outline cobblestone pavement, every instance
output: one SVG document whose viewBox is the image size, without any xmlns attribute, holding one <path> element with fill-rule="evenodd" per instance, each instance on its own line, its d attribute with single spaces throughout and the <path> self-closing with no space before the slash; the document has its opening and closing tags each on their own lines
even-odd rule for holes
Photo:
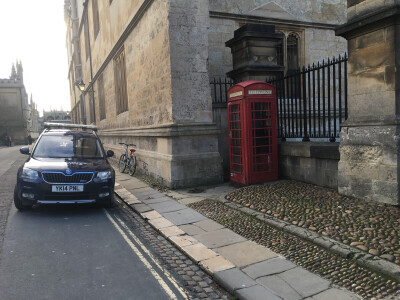
<svg viewBox="0 0 400 300">
<path fill-rule="evenodd" d="M 119 213 L 133 228 L 134 232 L 139 236 L 144 244 L 151 249 L 154 255 L 160 260 L 160 264 L 166 268 L 177 281 L 181 283 L 182 287 L 186 290 L 190 299 L 233 299 L 231 295 L 221 288 L 205 273 L 191 260 L 152 228 L 148 223 L 135 213 L 132 209 L 127 206 L 117 197 L 117 204 L 112 210 Z"/>
<path fill-rule="evenodd" d="M 374 255 L 378 255 L 382 258 L 397 263 L 399 262 L 399 251 L 400 247 L 398 242 L 400 217 L 398 208 L 364 201 L 343 196 L 332 190 L 294 181 L 281 181 L 273 183 L 245 187 L 236 190 L 227 195 L 226 199 L 241 205 L 296 225 L 319 233 Z M 207 200 L 188 205 L 201 213 L 247 238 L 267 247 L 299 265 L 329 280 L 358 294 L 366 299 L 400 299 L 400 284 L 396 281 L 376 273 L 358 265 L 351 259 L 342 258 L 311 243 L 272 227 L 255 217 L 229 207 L 216 200 Z"/>
<path fill-rule="evenodd" d="M 300 227 L 307 228 L 320 234 L 357 248 L 370 254 L 375 255 L 400 265 L 400 209 L 396 207 L 369 202 L 340 195 L 332 190 L 304 183 L 292 181 L 282 181 L 277 183 L 245 187 L 227 195 L 227 199 L 291 223 Z"/>
</svg>

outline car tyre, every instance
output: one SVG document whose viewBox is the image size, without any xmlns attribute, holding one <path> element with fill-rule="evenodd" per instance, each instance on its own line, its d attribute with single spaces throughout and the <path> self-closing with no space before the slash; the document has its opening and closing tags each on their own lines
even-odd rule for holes
<svg viewBox="0 0 400 300">
<path fill-rule="evenodd" d="M 103 203 L 103 207 L 106 208 L 112 208 L 114 206 L 113 197 L 112 195 L 110 198 Z"/>
<path fill-rule="evenodd" d="M 28 205 L 24 204 L 18 195 L 18 191 L 16 186 L 14 189 L 14 204 L 16 208 L 20 211 L 28 210 L 32 208 L 33 205 Z"/>
<path fill-rule="evenodd" d="M 111 197 L 103 202 L 101 205 L 102 207 L 107 208 L 112 208 L 114 205 L 114 200 L 113 202 L 114 196 L 114 192 L 112 192 L 111 195 Z"/>
</svg>

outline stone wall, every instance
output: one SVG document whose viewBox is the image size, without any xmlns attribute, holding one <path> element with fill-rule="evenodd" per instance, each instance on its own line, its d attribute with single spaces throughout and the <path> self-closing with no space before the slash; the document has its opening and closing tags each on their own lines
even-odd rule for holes
<svg viewBox="0 0 400 300">
<path fill-rule="evenodd" d="M 290 179 L 296 180 L 334 189 L 337 189 L 338 185 L 338 177 L 339 147 L 338 143 L 289 142 L 279 143 L 279 178 Z"/>
<path fill-rule="evenodd" d="M 207 61 L 209 56 L 208 49 L 209 6 L 208 2 L 203 0 L 189 1 L 170 0 L 170 12 L 168 19 L 170 23 L 169 32 L 169 36 L 171 63 L 171 77 L 173 105 L 172 106 L 174 123 L 186 123 L 190 122 L 201 123 L 208 123 L 212 121 L 212 111 Z"/>
<path fill-rule="evenodd" d="M 289 20 L 294 19 L 301 21 L 326 23 L 333 24 L 343 24 L 346 20 L 346 16 L 345 14 L 347 1 L 343 0 L 304 0 L 300 1 L 294 0 L 276 0 L 272 1 L 266 0 L 249 0 L 245 1 L 239 0 L 233 0 L 229 1 L 223 0 L 210 0 L 210 11 L 219 11 L 228 13 L 249 15 L 260 16 L 268 18 L 285 19 Z"/>
<path fill-rule="evenodd" d="M 28 111 L 27 96 L 23 83 L 17 81 L 5 79 L 0 79 L 0 139 L 2 139 L 4 134 L 10 135 L 14 144 L 24 144 L 28 135 L 27 126 L 27 117 L 26 112 Z M 2 144 L 4 140 L 0 140 L 0 144 Z"/>
<path fill-rule="evenodd" d="M 398 75 L 399 65 L 398 54 L 400 42 L 398 35 L 398 26 L 400 4 L 393 0 L 352 0 L 348 2 L 349 22 L 338 29 L 337 33 L 347 38 L 349 47 L 348 74 L 348 97 L 349 119 L 342 125 L 340 147 L 341 159 L 339 165 L 339 192 L 343 194 L 395 205 L 399 204 L 399 136 L 399 100 L 400 100 Z"/>
<path fill-rule="evenodd" d="M 338 58 L 338 55 L 342 55 L 347 52 L 347 42 L 342 38 L 336 36 L 334 30 L 329 30 L 318 28 L 305 28 L 305 44 L 307 45 L 305 48 L 305 55 L 304 64 L 307 65 L 319 62 L 323 60 L 327 61 L 328 58 L 331 59 L 334 57 Z"/>
<path fill-rule="evenodd" d="M 129 1 L 129 3 L 114 1 L 109 8 L 100 6 L 100 11 L 110 9 L 110 16 L 103 19 L 100 28 L 111 27 L 101 32 L 94 43 L 92 56 L 95 98 L 99 97 L 96 79 L 102 74 L 106 104 L 106 119 L 99 120 L 99 100 L 96 101 L 96 122 L 99 128 L 99 134 L 107 149 L 115 150 L 117 159 L 124 149 L 118 142 L 134 143 L 137 147 L 138 171 L 153 177 L 172 188 L 222 182 L 222 169 L 221 160 L 218 150 L 218 130 L 212 122 L 212 112 L 207 63 L 208 57 L 208 43 L 209 11 L 208 2 L 202 0 L 190 1 L 168 0 Z M 116 106 L 113 57 L 103 47 L 114 53 L 123 47 L 125 53 L 128 101 L 128 110 L 117 115 Z M 90 76 L 89 67 L 87 61 L 83 69 L 84 77 Z"/>
<path fill-rule="evenodd" d="M 225 47 L 225 42 L 233 38 L 234 31 L 246 23 L 260 23 L 276 26 L 276 31 L 287 35 L 292 32 L 300 36 L 300 66 L 311 64 L 347 52 L 347 42 L 342 38 L 335 36 L 334 27 L 346 21 L 346 0 L 308 0 L 304 1 L 288 0 L 263 1 L 259 0 L 242 1 L 236 0 L 232 1 L 210 0 L 210 19 L 209 42 L 210 47 L 209 54 L 209 63 L 210 77 L 225 77 L 227 72 L 232 71 L 232 55 L 229 48 Z"/>
</svg>

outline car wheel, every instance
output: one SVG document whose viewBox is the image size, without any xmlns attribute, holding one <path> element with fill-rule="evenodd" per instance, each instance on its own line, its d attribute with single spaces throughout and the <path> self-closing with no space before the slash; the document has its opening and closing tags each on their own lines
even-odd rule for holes
<svg viewBox="0 0 400 300">
<path fill-rule="evenodd" d="M 26 210 L 27 210 L 31 209 L 33 205 L 28 205 L 24 204 L 18 195 L 17 187 L 15 187 L 14 190 L 14 204 L 17 209 L 21 211 Z"/>
<path fill-rule="evenodd" d="M 113 200 L 113 196 L 112 195 L 109 199 L 104 201 L 103 206 L 105 208 L 112 208 L 114 204 Z"/>
</svg>

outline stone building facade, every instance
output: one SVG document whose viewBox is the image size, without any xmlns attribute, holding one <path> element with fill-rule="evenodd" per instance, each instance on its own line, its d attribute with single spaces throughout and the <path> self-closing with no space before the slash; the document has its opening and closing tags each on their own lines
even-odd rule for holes
<svg viewBox="0 0 400 300">
<path fill-rule="evenodd" d="M 46 122 L 52 122 L 67 123 L 71 123 L 71 120 L 70 111 L 58 110 L 52 110 L 48 111 L 43 111 L 43 121 Z"/>
<path fill-rule="evenodd" d="M 271 25 L 275 26 L 275 32 L 284 34 L 282 57 L 285 73 L 292 69 L 298 69 L 304 66 L 319 62 L 347 52 L 347 44 L 346 40 L 335 35 L 335 27 L 346 22 L 346 0 L 304 0 L 300 1 L 292 0 L 251 0 L 247 1 L 235 0 L 230 1 L 220 0 L 210 0 L 209 13 L 210 18 L 209 39 L 209 73 L 211 78 L 218 77 L 225 77 L 228 72 L 232 70 L 232 57 L 231 50 L 225 46 L 225 42 L 233 38 L 235 30 L 248 23 Z"/>
<path fill-rule="evenodd" d="M 399 25 L 400 17 L 400 2 L 396 0 L 348 0 L 348 18 L 347 23 L 337 29 L 337 34 L 348 39 L 349 47 L 349 92 L 349 118 L 342 124 L 341 133 L 338 192 L 348 195 L 395 205 L 400 205 L 400 179 L 399 175 L 400 165 L 400 146 L 399 141 L 400 121 L 400 88 L 399 75 L 400 63 L 399 59 L 400 49 Z"/>
<path fill-rule="evenodd" d="M 28 114 L 29 114 L 28 119 L 28 134 L 34 139 L 36 139 L 42 131 L 42 128 L 40 120 L 39 112 L 37 109 L 37 105 L 33 100 L 33 98 L 31 94 L 29 105 L 29 109 Z"/>
<path fill-rule="evenodd" d="M 232 38 L 234 30 L 247 23 L 257 23 L 277 26 L 276 30 L 285 34 L 284 67 L 288 69 L 294 58 L 299 66 L 345 52 L 347 41 L 334 35 L 334 26 L 345 21 L 345 0 L 311 0 L 301 1 L 277 0 L 273 1 L 263 0 L 240 1 L 204 0 L 183 1 L 179 0 L 65 0 L 65 18 L 68 30 L 67 35 L 72 115 L 73 122 L 96 124 L 99 128 L 99 134 L 107 146 L 120 154 L 122 150 L 118 142 L 136 143 L 140 170 L 174 188 L 220 182 L 222 178 L 221 158 L 218 147 L 218 128 L 214 125 L 210 87 L 210 77 L 223 76 L 233 67 L 230 49 L 225 47 L 225 42 Z M 83 91 L 77 88 L 79 82 Z"/>
<path fill-rule="evenodd" d="M 13 144 L 25 144 L 29 133 L 33 137 L 38 135 L 38 113 L 36 104 L 32 100 L 28 103 L 28 95 L 26 91 L 24 83 L 22 63 L 17 61 L 15 65 L 13 63 L 10 77 L 6 79 L 0 79 L 0 143 L 1 144 L 7 135 L 11 137 Z"/>
</svg>

